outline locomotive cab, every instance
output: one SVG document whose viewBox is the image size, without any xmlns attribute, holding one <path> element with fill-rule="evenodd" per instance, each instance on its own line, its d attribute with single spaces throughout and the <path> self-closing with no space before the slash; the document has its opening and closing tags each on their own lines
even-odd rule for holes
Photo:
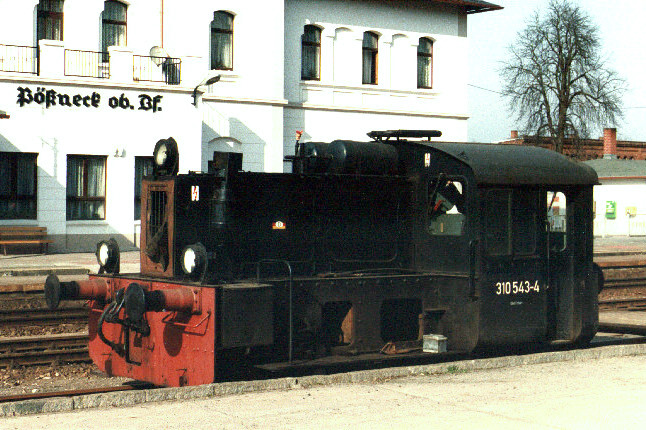
<svg viewBox="0 0 646 430">
<path fill-rule="evenodd" d="M 557 153 L 540 148 L 509 145 L 485 145 L 437 143 L 428 146 L 431 160 L 427 170 L 427 212 L 426 225 L 419 229 L 418 267 L 433 270 L 453 269 L 464 277 L 462 297 L 470 296 L 477 304 L 478 328 L 469 333 L 478 333 L 477 347 L 489 348 L 507 344 L 559 341 L 588 341 L 595 335 L 598 324 L 597 310 L 598 276 L 592 261 L 593 231 L 592 188 L 597 182 L 596 173 L 587 166 L 573 162 Z"/>
</svg>

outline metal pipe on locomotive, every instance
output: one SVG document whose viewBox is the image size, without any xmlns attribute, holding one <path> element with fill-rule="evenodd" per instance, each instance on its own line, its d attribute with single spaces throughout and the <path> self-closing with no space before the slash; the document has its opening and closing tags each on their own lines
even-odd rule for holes
<svg viewBox="0 0 646 430">
<path fill-rule="evenodd" d="M 594 170 L 554 152 L 535 147 L 437 142 L 429 141 L 442 134 L 435 131 L 401 130 L 369 132 L 372 142 L 346 141 L 297 143 L 291 174 L 242 172 L 242 154 L 215 152 L 207 173 L 178 174 L 179 151 L 173 138 L 160 140 L 155 147 L 153 175 L 144 179 L 142 187 L 141 274 L 120 274 L 118 244 L 113 240 L 99 242 L 96 253 L 101 269 L 87 281 L 65 283 L 50 275 L 45 286 L 48 304 L 55 308 L 61 300 L 89 298 L 90 358 L 106 373 L 172 386 L 204 384 L 217 380 L 223 371 L 246 366 L 270 370 L 293 364 L 305 365 L 349 356 L 361 358 L 380 351 L 423 355 L 422 342 L 429 337 L 446 338 L 449 352 L 559 342 L 589 342 L 598 328 L 597 294 L 603 283 L 599 268 L 592 263 L 593 186 L 598 182 Z"/>
</svg>

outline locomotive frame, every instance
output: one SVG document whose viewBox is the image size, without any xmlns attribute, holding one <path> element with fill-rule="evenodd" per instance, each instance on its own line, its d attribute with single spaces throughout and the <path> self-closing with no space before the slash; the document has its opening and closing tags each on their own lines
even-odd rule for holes
<svg viewBox="0 0 646 430">
<path fill-rule="evenodd" d="M 603 281 L 592 261 L 593 231 L 592 188 L 598 181 L 594 170 L 543 148 L 522 146 L 429 142 L 441 132 L 399 130 L 368 133 L 373 142 L 298 143 L 291 174 L 242 172 L 242 154 L 215 153 L 208 173 L 177 174 L 179 152 L 173 138 L 162 140 L 155 147 L 155 174 L 142 182 L 141 274 L 119 274 L 118 249 L 115 241 L 100 242 L 96 251 L 102 269 L 87 282 L 60 283 L 53 275 L 46 282 L 47 303 L 55 307 L 61 299 L 90 298 L 90 356 L 104 372 L 169 386 L 194 385 L 216 381 L 221 369 L 247 364 L 306 362 L 326 357 L 420 350 L 425 336 L 445 336 L 449 352 L 555 342 L 589 342 L 599 327 L 597 295 Z"/>
</svg>

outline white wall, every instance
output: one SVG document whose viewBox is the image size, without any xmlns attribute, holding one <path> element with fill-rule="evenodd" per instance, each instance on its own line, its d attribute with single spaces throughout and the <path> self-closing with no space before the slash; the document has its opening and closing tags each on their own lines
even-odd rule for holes
<svg viewBox="0 0 646 430">
<path fill-rule="evenodd" d="M 374 129 L 434 128 L 443 132 L 442 140 L 467 141 L 467 99 L 467 43 L 464 30 L 465 16 L 456 9 L 425 1 L 391 2 L 322 0 L 287 0 L 285 14 L 285 94 L 290 106 L 285 115 L 285 153 L 292 153 L 294 130 L 305 130 L 304 140 L 327 140 L 335 138 L 365 138 L 365 133 Z M 321 81 L 301 81 L 301 37 L 304 25 L 316 25 L 322 29 L 321 46 Z M 362 85 L 362 39 L 364 31 L 372 31 L 379 34 L 378 85 Z M 434 39 L 433 62 L 433 89 L 417 89 L 417 46 L 420 37 Z"/>
<path fill-rule="evenodd" d="M 596 207 L 594 226 L 594 235 L 599 236 L 641 236 L 646 235 L 646 201 L 643 197 L 646 193 L 646 179 L 610 179 L 602 180 L 602 184 L 594 187 L 594 199 Z M 606 201 L 616 201 L 616 219 L 607 219 L 605 215 Z M 628 207 L 636 207 L 636 216 L 629 216 L 626 212 Z"/>
<path fill-rule="evenodd" d="M 201 116 L 191 104 L 189 94 L 170 91 L 166 88 L 126 89 L 95 85 L 63 85 L 53 82 L 44 84 L 42 80 L 35 82 L 15 80 L 11 82 L 0 82 L 0 100 L 15 100 L 19 94 L 18 87 L 29 88 L 34 92 L 40 87 L 72 96 L 79 94 L 83 96 L 98 94 L 100 98 L 98 107 L 54 106 L 32 103 L 11 108 L 11 119 L 0 122 L 0 151 L 38 152 L 38 215 L 37 224 L 47 226 L 50 235 L 118 234 L 128 238 L 133 234 L 134 176 L 134 156 L 151 156 L 156 140 L 173 136 L 180 146 L 180 171 L 201 170 L 200 128 Z M 102 221 L 66 221 L 66 178 L 68 154 L 107 155 L 106 219 Z M 159 105 L 162 109 L 156 112 L 139 110 L 139 98 L 142 94 L 161 97 Z M 111 108 L 108 99 L 123 97 L 136 104 L 134 109 Z M 54 243 L 53 250 L 75 247 L 68 241 Z M 25 220 L 3 220 L 3 224 L 26 224 Z"/>
<path fill-rule="evenodd" d="M 0 72 L 0 105 L 12 118 L 0 121 L 0 151 L 38 152 L 38 220 L 2 220 L 3 224 L 37 224 L 47 226 L 50 233 L 60 239 L 53 250 L 76 249 L 71 242 L 89 234 L 132 236 L 137 224 L 133 222 L 134 157 L 150 155 L 157 139 L 173 136 L 180 144 L 180 171 L 205 170 L 214 150 L 232 150 L 244 153 L 244 170 L 282 172 L 284 155 L 293 153 L 294 130 L 305 130 L 303 140 L 367 139 L 366 132 L 377 129 L 438 129 L 444 132 L 443 140 L 466 141 L 466 18 L 458 9 L 421 0 L 407 2 L 319 0 L 228 0 L 189 2 L 182 0 L 164 0 L 163 17 L 160 0 L 128 0 L 127 46 L 110 50 L 110 79 L 65 76 L 64 49 L 95 51 L 100 50 L 102 0 L 65 0 L 63 42 L 41 41 L 40 75 Z M 107 155 L 106 221 L 66 221 L 65 207 L 66 163 L 68 154 Z M 233 71 L 218 71 L 221 81 L 199 89 L 197 106 L 192 105 L 194 88 L 210 72 L 210 24 L 214 12 L 221 10 L 234 14 Z M 0 44 L 36 46 L 35 10 L 38 0 L 0 0 Z M 163 45 L 168 54 L 182 60 L 180 86 L 134 80 L 132 55 L 147 55 L 151 47 Z M 18 87 L 41 88 L 71 95 L 99 93 L 101 101 L 97 108 L 31 105 L 17 105 Z M 300 38 L 305 24 L 316 24 L 323 28 L 321 82 L 300 81 Z M 379 33 L 379 85 L 361 85 L 361 41 L 364 30 Z M 433 89 L 416 89 L 416 50 L 420 36 L 434 39 Z M 161 111 L 154 112 L 109 107 L 108 99 L 123 95 L 136 104 L 141 93 L 161 97 Z"/>
</svg>

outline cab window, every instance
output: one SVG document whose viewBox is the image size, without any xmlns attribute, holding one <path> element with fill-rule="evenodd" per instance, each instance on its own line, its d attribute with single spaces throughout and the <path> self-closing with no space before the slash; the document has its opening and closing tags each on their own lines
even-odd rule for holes
<svg viewBox="0 0 646 430">
<path fill-rule="evenodd" d="M 460 236 L 464 234 L 464 229 L 466 220 L 465 211 L 465 186 L 463 181 L 450 179 L 440 177 L 429 182 L 428 192 L 427 221 L 427 230 L 429 234 L 434 235 Z"/>
<path fill-rule="evenodd" d="M 536 253 L 537 247 L 539 194 L 537 190 L 525 189 L 494 189 L 484 192 L 484 235 L 485 247 L 489 255 L 532 255 Z"/>
<path fill-rule="evenodd" d="M 547 218 L 549 226 L 550 248 L 553 251 L 564 251 L 567 245 L 567 202 L 566 197 L 562 192 L 548 191 L 547 194 Z"/>
</svg>

